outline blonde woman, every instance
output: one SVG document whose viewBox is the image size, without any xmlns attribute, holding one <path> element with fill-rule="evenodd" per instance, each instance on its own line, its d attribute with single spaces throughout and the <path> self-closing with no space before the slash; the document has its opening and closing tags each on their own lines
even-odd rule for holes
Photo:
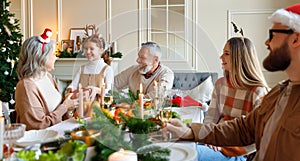
<svg viewBox="0 0 300 161">
<path fill-rule="evenodd" d="M 15 95 L 16 103 L 15 108 L 17 115 L 15 121 L 26 124 L 26 130 L 39 129 L 43 129 L 58 123 L 64 119 L 68 118 L 67 111 L 73 110 L 78 103 L 78 100 L 70 100 L 71 95 L 63 100 L 56 83 L 49 72 L 54 69 L 54 64 L 57 58 L 55 54 L 56 48 L 56 42 L 50 39 L 49 37 L 52 33 L 50 29 L 45 29 L 44 33 L 39 36 L 33 36 L 24 41 L 19 58 L 17 70 L 19 81 L 16 87 Z"/>
<path fill-rule="evenodd" d="M 222 67 L 224 71 L 224 77 L 218 79 L 215 84 L 210 105 L 205 117 L 204 123 L 213 123 L 217 124 L 238 117 L 245 116 L 260 105 L 263 97 L 268 91 L 268 87 L 262 72 L 253 43 L 248 38 L 242 37 L 233 37 L 227 41 L 223 49 L 223 53 L 220 57 L 222 63 Z M 243 155 L 251 153 L 255 151 L 255 145 L 243 147 L 217 147 L 200 145 L 198 147 L 199 157 L 199 161 L 203 160 L 207 161 L 212 160 L 247 160 Z"/>
</svg>

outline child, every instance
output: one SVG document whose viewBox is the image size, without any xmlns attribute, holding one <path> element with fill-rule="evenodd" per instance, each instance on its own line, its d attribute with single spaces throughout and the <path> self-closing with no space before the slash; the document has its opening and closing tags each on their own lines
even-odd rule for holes
<svg viewBox="0 0 300 161">
<path fill-rule="evenodd" d="M 73 91 L 78 89 L 79 82 L 81 84 L 83 88 L 86 88 L 91 89 L 92 92 L 90 96 L 91 100 L 95 99 L 96 94 L 101 94 L 101 90 L 100 88 L 103 82 L 104 84 L 105 82 L 105 91 L 106 93 L 111 89 L 114 77 L 114 75 L 112 67 L 108 65 L 104 59 L 101 57 L 103 56 L 105 52 L 104 48 L 105 46 L 105 42 L 103 38 L 101 36 L 99 39 L 98 35 L 94 34 L 95 35 L 90 36 L 84 40 L 83 45 L 83 51 L 85 55 L 85 56 L 89 61 L 89 63 L 82 65 L 69 86 L 68 85 L 67 92 L 69 93 L 73 92 Z"/>
</svg>

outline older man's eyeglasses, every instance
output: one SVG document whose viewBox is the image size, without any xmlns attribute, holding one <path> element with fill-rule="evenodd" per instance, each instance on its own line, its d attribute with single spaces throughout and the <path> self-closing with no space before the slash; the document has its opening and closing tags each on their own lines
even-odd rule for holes
<svg viewBox="0 0 300 161">
<path fill-rule="evenodd" d="M 278 33 L 288 34 L 292 34 L 295 32 L 291 29 L 287 29 L 289 30 L 283 29 L 270 29 L 269 32 L 269 41 L 271 41 L 273 37 L 273 32 Z"/>
</svg>

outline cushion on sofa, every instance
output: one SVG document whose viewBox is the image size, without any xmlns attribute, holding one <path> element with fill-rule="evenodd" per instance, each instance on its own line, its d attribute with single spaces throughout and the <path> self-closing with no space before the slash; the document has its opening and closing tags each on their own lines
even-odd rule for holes
<svg viewBox="0 0 300 161">
<path fill-rule="evenodd" d="M 206 72 L 186 73 L 177 73 L 175 72 L 174 74 L 173 89 L 179 89 L 185 91 L 186 95 L 190 95 L 193 98 L 198 101 L 204 102 L 208 102 L 210 101 L 215 81 L 217 80 L 218 74 L 213 72 Z"/>
<path fill-rule="evenodd" d="M 209 76 L 206 80 L 197 86 L 190 90 L 189 94 L 192 98 L 201 102 L 209 102 L 212 96 L 212 92 L 214 87 L 214 84 L 213 84 L 211 76 Z"/>
</svg>

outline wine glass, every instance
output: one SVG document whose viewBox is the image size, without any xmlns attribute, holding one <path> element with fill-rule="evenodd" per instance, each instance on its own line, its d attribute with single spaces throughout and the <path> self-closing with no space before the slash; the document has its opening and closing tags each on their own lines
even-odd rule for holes
<svg viewBox="0 0 300 161">
<path fill-rule="evenodd" d="M 162 107 L 159 112 L 158 116 L 161 121 L 162 121 L 162 127 L 163 129 L 171 118 L 172 120 L 172 107 Z M 167 141 L 171 139 L 172 137 L 170 132 L 167 132 L 166 134 L 167 138 L 166 139 Z"/>
<path fill-rule="evenodd" d="M 107 93 L 106 95 L 105 93 L 104 100 L 104 104 L 109 110 L 111 103 L 112 105 L 113 99 L 113 95 L 111 93 Z"/>
<path fill-rule="evenodd" d="M 7 160 L 13 160 L 15 159 L 11 157 L 10 150 L 11 149 L 14 142 L 24 136 L 26 126 L 25 124 L 17 123 L 12 123 L 14 124 L 9 124 L 5 125 L 5 129 L 3 135 L 3 139 L 4 143 L 8 145 L 8 151 L 6 157 L 7 155 Z"/>
</svg>

